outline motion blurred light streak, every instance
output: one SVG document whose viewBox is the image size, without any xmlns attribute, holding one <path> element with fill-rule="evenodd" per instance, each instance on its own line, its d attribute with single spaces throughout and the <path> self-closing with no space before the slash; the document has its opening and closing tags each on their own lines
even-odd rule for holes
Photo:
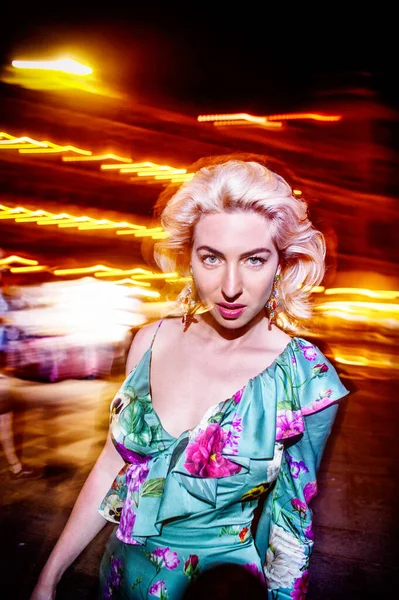
<svg viewBox="0 0 399 600">
<path fill-rule="evenodd" d="M 371 290 L 363 288 L 330 288 L 325 291 L 326 295 L 332 295 L 337 294 L 341 295 L 345 294 L 354 295 L 361 295 L 373 298 L 388 299 L 394 299 L 399 297 L 399 291 L 389 290 Z"/>
<path fill-rule="evenodd" d="M 136 177 L 131 177 L 128 179 L 134 183 L 158 183 L 164 180 L 170 179 L 175 183 L 193 178 L 193 174 L 187 174 L 187 169 L 173 167 L 169 165 L 159 165 L 150 161 L 136 162 L 134 163 L 131 158 L 124 157 L 111 153 L 98 154 L 94 155 L 91 151 L 82 149 L 71 145 L 61 145 L 48 141 L 39 141 L 26 136 L 20 137 L 16 137 L 4 132 L 0 132 L 0 150 L 17 150 L 22 154 L 31 154 L 40 155 L 59 154 L 71 152 L 80 156 L 61 156 L 63 162 L 79 163 L 92 162 L 100 162 L 110 160 L 116 160 L 118 164 L 100 164 L 100 170 L 119 170 L 121 175 L 134 173 Z"/>
<path fill-rule="evenodd" d="M 10 268 L 10 272 L 15 274 L 22 273 L 27 273 L 44 271 L 48 270 L 48 266 L 42 266 L 38 265 L 39 266 L 14 267 Z"/>
<path fill-rule="evenodd" d="M 11 63 L 14 68 L 21 69 L 46 70 L 61 72 L 69 75 L 86 76 L 92 74 L 93 70 L 89 67 L 71 58 L 63 58 L 58 60 L 46 61 L 14 60 Z"/>
<path fill-rule="evenodd" d="M 101 264 L 89 267 L 85 267 L 69 269 L 57 269 L 52 272 L 56 275 L 59 276 L 74 274 L 94 273 L 100 271 L 112 271 L 116 270 Z"/>
<path fill-rule="evenodd" d="M 24 258 L 17 255 L 11 255 L 5 258 L 1 259 L 0 260 L 0 265 L 2 265 L 14 263 L 18 263 L 26 265 L 37 265 L 39 264 L 37 260 L 29 259 Z"/>
<path fill-rule="evenodd" d="M 38 149 L 23 149 L 18 151 L 22 154 L 52 154 L 66 152 L 73 152 L 79 154 L 90 156 L 92 154 L 91 151 L 84 150 L 71 145 L 65 146 L 54 146 L 50 148 Z"/>
<path fill-rule="evenodd" d="M 263 116 L 257 116 L 246 113 L 234 113 L 232 114 L 220 114 L 200 115 L 196 118 L 200 122 L 214 122 L 214 124 L 219 124 L 224 121 L 228 121 L 231 124 L 247 122 L 263 126 L 269 126 L 274 127 L 276 121 L 294 120 L 302 119 L 331 122 L 332 121 L 338 121 L 342 119 L 342 115 L 323 115 L 316 113 L 298 113 Z"/>
<path fill-rule="evenodd" d="M 31 210 L 21 207 L 11 208 L 1 205 L 0 216 L 0 220 L 12 219 L 16 222 L 21 223 L 33 223 L 37 225 L 49 225 L 66 228 L 75 227 L 79 230 L 83 231 L 87 230 L 106 229 L 110 230 L 125 227 L 126 230 L 117 229 L 116 234 L 127 234 L 134 235 L 139 232 L 141 236 L 149 237 L 154 236 L 157 240 L 167 234 L 160 227 L 154 228 L 148 228 L 143 225 L 139 225 L 127 222 L 116 222 L 106 219 L 94 219 L 85 215 L 76 217 L 67 213 L 53 214 L 49 212 L 41 210 Z"/>
<path fill-rule="evenodd" d="M 64 162 L 94 161 L 111 160 L 116 160 L 122 163 L 131 163 L 132 161 L 131 159 L 122 157 L 112 154 L 104 154 L 100 155 L 85 156 L 73 157 L 61 157 Z M 116 165 L 111 165 L 119 168 L 120 164 Z"/>
<path fill-rule="evenodd" d="M 10 137 L 5 140 L 0 140 L 0 149 L 7 148 L 5 149 L 28 148 L 34 146 L 46 148 L 49 145 L 45 142 L 41 142 L 32 138 L 26 136 L 18 137 Z"/>
</svg>

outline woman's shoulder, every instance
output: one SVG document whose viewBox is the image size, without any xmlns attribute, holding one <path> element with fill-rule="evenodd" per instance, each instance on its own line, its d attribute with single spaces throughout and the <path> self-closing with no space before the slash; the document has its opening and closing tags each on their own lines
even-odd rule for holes
<svg viewBox="0 0 399 600">
<path fill-rule="evenodd" d="M 170 338 L 175 328 L 175 322 L 180 320 L 179 319 L 169 318 L 154 321 L 147 324 L 138 329 L 133 338 L 128 354 L 126 366 L 126 372 L 130 373 L 132 370 L 139 362 L 147 350 L 151 347 L 160 328 L 167 330 L 168 335 L 162 336 L 163 340 Z"/>
<path fill-rule="evenodd" d="M 157 321 L 151 322 L 139 328 L 136 333 L 135 333 L 129 349 L 126 365 L 126 372 L 130 373 L 139 362 L 146 351 L 150 348 L 155 335 L 162 322 L 161 320 Z"/>
</svg>

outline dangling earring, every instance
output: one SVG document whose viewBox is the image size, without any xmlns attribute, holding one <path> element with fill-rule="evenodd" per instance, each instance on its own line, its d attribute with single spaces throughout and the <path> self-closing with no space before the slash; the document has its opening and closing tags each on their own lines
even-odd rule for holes
<svg viewBox="0 0 399 600">
<path fill-rule="evenodd" d="M 192 286 L 188 285 L 178 297 L 178 301 L 182 304 L 183 312 L 182 319 L 182 323 L 185 325 L 187 321 L 190 310 L 193 304 L 192 293 Z"/>
<path fill-rule="evenodd" d="M 269 298 L 266 304 L 266 308 L 268 311 L 269 322 L 268 325 L 268 329 L 271 330 L 273 324 L 276 324 L 276 309 L 280 302 L 278 298 L 278 289 L 277 287 L 280 276 L 277 272 L 274 278 L 272 290 Z"/>
</svg>

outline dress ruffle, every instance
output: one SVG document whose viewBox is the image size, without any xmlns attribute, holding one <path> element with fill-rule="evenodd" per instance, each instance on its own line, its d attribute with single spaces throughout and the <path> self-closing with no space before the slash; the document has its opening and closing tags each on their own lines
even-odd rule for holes
<svg viewBox="0 0 399 600">
<path fill-rule="evenodd" d="M 128 544 L 144 544 L 147 537 L 160 535 L 164 524 L 194 515 L 200 515 L 210 510 L 227 508 L 233 499 L 227 488 L 235 488 L 240 491 L 258 463 L 273 460 L 277 442 L 303 434 L 306 426 L 306 416 L 321 410 L 348 393 L 340 381 L 333 366 L 317 347 L 300 338 L 293 338 L 277 359 L 259 375 L 249 380 L 245 388 L 228 400 L 213 407 L 197 427 L 174 438 L 165 431 L 152 406 L 149 381 L 151 349 L 146 352 L 138 365 L 126 379 L 111 404 L 111 433 L 116 447 L 127 463 L 118 475 L 99 507 L 100 513 L 108 520 L 118 524 L 117 537 Z"/>
</svg>

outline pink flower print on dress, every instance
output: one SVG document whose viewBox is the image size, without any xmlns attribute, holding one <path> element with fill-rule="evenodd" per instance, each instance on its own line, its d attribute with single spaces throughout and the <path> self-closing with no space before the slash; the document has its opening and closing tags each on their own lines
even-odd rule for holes
<svg viewBox="0 0 399 600">
<path fill-rule="evenodd" d="M 242 419 L 243 418 L 239 417 L 238 413 L 235 413 L 233 419 L 232 423 L 232 427 L 237 433 L 241 433 L 243 429 L 242 426 L 241 421 L 242 423 Z"/>
<path fill-rule="evenodd" d="M 224 457 L 222 453 L 227 443 L 227 433 L 222 429 L 218 423 L 211 423 L 206 429 L 199 432 L 194 441 L 189 443 L 186 450 L 186 461 L 184 465 L 188 472 L 196 476 L 213 478 L 220 477 L 224 477 L 235 474 L 241 471 L 241 466 L 233 463 Z"/>
<path fill-rule="evenodd" d="M 238 446 L 240 438 L 240 434 L 243 430 L 241 422 L 242 422 L 242 418 L 235 412 L 231 426 L 231 430 L 227 432 L 226 441 L 225 445 L 226 453 L 233 454 L 238 454 Z"/>
<path fill-rule="evenodd" d="M 309 540 L 313 541 L 314 539 L 314 533 L 312 523 L 307 527 L 306 527 L 304 531 L 305 535 Z"/>
<path fill-rule="evenodd" d="M 308 503 L 317 493 L 317 481 L 313 481 L 306 484 L 303 491 L 305 500 Z"/>
<path fill-rule="evenodd" d="M 329 390 L 324 390 L 319 393 L 319 398 L 314 401 L 311 405 L 305 406 L 302 410 L 303 415 L 313 414 L 313 413 L 318 411 L 332 404 L 333 400 L 331 399 L 332 389 L 327 389 Z"/>
<path fill-rule="evenodd" d="M 308 589 L 309 572 L 307 570 L 303 572 L 301 577 L 296 579 L 294 585 L 294 589 L 291 594 L 292 600 L 305 600 Z"/>
<path fill-rule="evenodd" d="M 233 399 L 236 404 L 239 404 L 243 395 L 243 394 L 245 390 L 245 386 L 242 388 L 233 395 Z"/>
<path fill-rule="evenodd" d="M 246 569 L 246 570 L 250 572 L 263 583 L 265 583 L 265 579 L 264 574 L 260 571 L 255 563 L 247 563 L 242 566 Z"/>
<path fill-rule="evenodd" d="M 302 351 L 303 355 L 306 360 L 311 361 L 315 360 L 317 356 L 317 353 L 314 346 L 309 344 L 310 345 L 306 345 L 300 342 L 299 341 L 299 345 Z"/>
<path fill-rule="evenodd" d="M 299 499 L 298 498 L 294 498 L 291 500 L 291 504 L 294 510 L 296 510 L 299 514 L 301 518 L 305 515 L 308 509 L 307 504 L 303 502 Z"/>
<path fill-rule="evenodd" d="M 198 556 L 194 554 L 190 554 L 188 558 L 185 562 L 183 570 L 184 574 L 188 576 L 191 582 L 192 581 L 199 575 L 199 560 Z"/>
<path fill-rule="evenodd" d="M 310 471 L 309 470 L 304 462 L 305 461 L 295 461 L 287 451 L 286 455 L 288 466 L 289 464 L 291 474 L 293 478 L 297 479 L 302 473 L 306 473 Z"/>
<path fill-rule="evenodd" d="M 136 517 L 136 513 L 133 507 L 136 506 L 135 502 L 135 498 L 147 476 L 149 472 L 148 462 L 150 457 L 142 458 L 141 463 L 131 464 L 129 465 L 126 471 L 126 477 L 127 495 L 121 514 L 120 523 L 116 535 L 123 543 L 138 544 L 132 537 Z"/>
<path fill-rule="evenodd" d="M 159 547 L 154 550 L 150 555 L 150 560 L 161 568 L 166 567 L 166 569 L 171 570 L 175 569 L 181 563 L 176 552 L 171 551 L 169 547 L 165 547 L 163 548 Z"/>
<path fill-rule="evenodd" d="M 297 435 L 304 432 L 304 428 L 303 421 L 301 417 L 301 411 L 295 411 L 285 410 L 277 412 L 276 433 L 276 441 Z"/>
<path fill-rule="evenodd" d="M 313 377 L 321 376 L 329 370 L 328 366 L 324 363 L 320 364 L 318 364 L 314 366 L 313 365 L 312 371 L 313 369 Z"/>
<path fill-rule="evenodd" d="M 159 580 L 154 583 L 149 589 L 149 594 L 156 597 L 160 598 L 162 600 L 168 598 L 167 587 L 166 589 L 165 581 L 163 580 Z"/>
</svg>

